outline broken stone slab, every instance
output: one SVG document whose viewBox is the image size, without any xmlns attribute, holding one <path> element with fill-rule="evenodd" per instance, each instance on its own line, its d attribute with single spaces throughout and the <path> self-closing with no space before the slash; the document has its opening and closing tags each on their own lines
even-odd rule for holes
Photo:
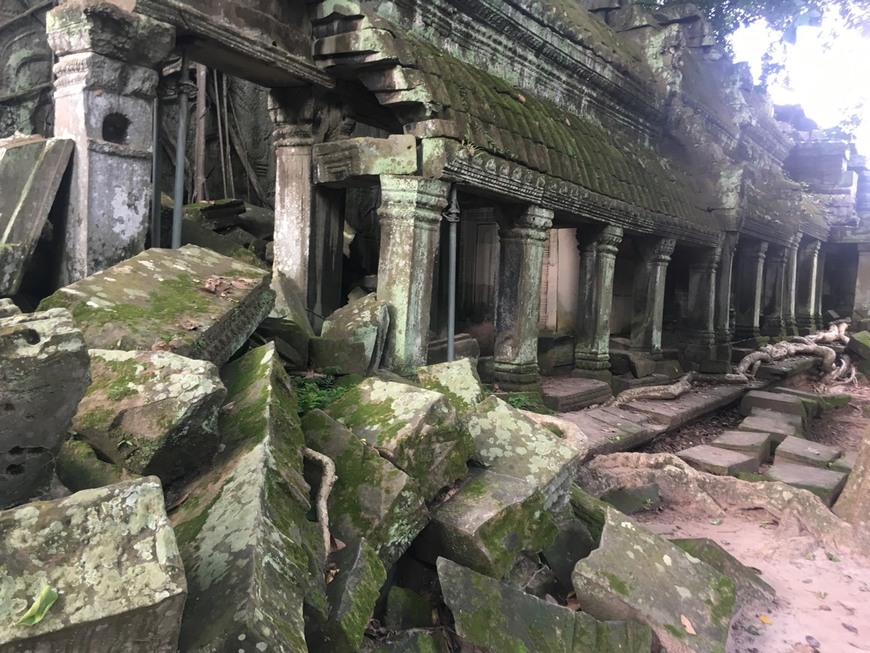
<svg viewBox="0 0 870 653">
<path fill-rule="evenodd" d="M 429 365 L 418 369 L 417 374 L 418 381 L 422 387 L 445 395 L 460 414 L 463 414 L 484 400 L 485 393 L 478 374 L 475 362 L 468 358 L 462 358 L 454 361 Z"/>
<path fill-rule="evenodd" d="M 60 307 L 70 309 L 75 323 L 82 331 L 89 348 L 121 350 L 164 350 L 192 358 L 207 360 L 220 367 L 236 352 L 270 311 L 274 301 L 274 293 L 269 287 L 268 272 L 198 247 L 186 245 L 176 250 L 150 249 L 130 259 L 59 290 L 41 302 L 40 308 Z"/>
<path fill-rule="evenodd" d="M 22 314 L 21 311 L 17 305 L 9 298 L 0 298 L 0 319 Z"/>
<path fill-rule="evenodd" d="M 363 538 L 338 551 L 333 560 L 337 573 L 327 587 L 327 596 L 330 607 L 328 620 L 306 637 L 309 653 L 355 653 L 360 647 L 386 577 L 386 571 L 375 550 Z"/>
<path fill-rule="evenodd" d="M 56 463 L 56 475 L 63 485 L 73 492 L 106 486 L 130 480 L 135 480 L 138 476 L 117 465 L 103 461 L 97 455 L 93 448 L 87 443 L 77 439 L 71 439 L 65 442 L 58 455 Z"/>
<path fill-rule="evenodd" d="M 781 462 L 827 467 L 843 454 L 840 449 L 801 438 L 788 437 L 777 446 L 775 457 L 775 463 Z"/>
<path fill-rule="evenodd" d="M 463 477 L 466 472 L 466 463 L 473 451 L 473 443 L 446 396 L 408 384 L 368 378 L 324 409 L 326 413 L 346 426 L 358 437 L 364 440 L 389 461 L 416 481 L 418 490 L 425 500 L 430 500 L 444 487 Z"/>
<path fill-rule="evenodd" d="M 769 460 L 771 452 L 771 436 L 766 433 L 751 431 L 725 431 L 718 437 L 709 444 L 716 447 L 755 455 L 759 464 L 763 464 Z"/>
<path fill-rule="evenodd" d="M 760 577 L 758 573 L 747 567 L 716 542 L 707 538 L 676 538 L 669 541 L 692 556 L 704 562 L 722 574 L 735 582 L 737 601 L 740 605 L 757 604 L 769 607 L 776 597 L 776 591 Z"/>
<path fill-rule="evenodd" d="M 638 447 L 650 441 L 667 428 L 659 424 L 651 424 L 647 415 L 608 408 L 596 408 L 561 414 L 560 417 L 577 426 L 585 434 L 587 443 L 585 449 L 584 460 L 594 455 L 599 455 Z"/>
<path fill-rule="evenodd" d="M 634 622 L 600 622 L 587 614 L 545 601 L 443 558 L 437 561 L 438 574 L 445 602 L 454 614 L 457 634 L 473 644 L 492 652 L 525 651 L 540 653 L 582 653 L 593 651 L 600 653 L 648 653 L 652 647 L 652 633 L 646 625 Z"/>
<path fill-rule="evenodd" d="M 348 375 L 365 376 L 370 371 L 368 366 L 369 356 L 365 349 L 364 343 L 357 341 L 330 339 L 324 339 L 316 336 L 311 339 L 309 347 L 309 363 L 312 368 L 325 374 L 336 375 Z"/>
<path fill-rule="evenodd" d="M 0 508 L 15 506 L 44 492 L 51 483 L 56 455 L 65 438 L 71 420 L 90 380 L 89 357 L 81 332 L 75 326 L 68 311 L 60 309 L 28 314 L 21 314 L 0 318 L 0 447 Z"/>
<path fill-rule="evenodd" d="M 769 392 L 758 390 L 753 390 L 746 394 L 741 401 L 740 409 L 742 414 L 748 416 L 753 408 L 765 409 L 781 413 L 791 414 L 800 416 L 802 420 L 807 420 L 808 414 L 806 404 L 801 398 L 780 393 Z"/>
<path fill-rule="evenodd" d="M 771 442 L 771 448 L 774 449 L 781 441 L 790 436 L 797 437 L 803 437 L 803 429 L 787 422 L 771 418 L 755 416 L 750 416 L 743 419 L 737 428 L 740 431 L 760 432 L 769 435 Z"/>
<path fill-rule="evenodd" d="M 728 405 L 739 399 L 744 392 L 744 387 L 730 385 L 704 387 L 702 390 L 688 392 L 677 399 L 666 401 L 648 400 L 639 400 L 633 401 L 623 406 L 626 410 L 644 414 L 659 423 L 673 429 L 683 425 L 717 409 Z"/>
<path fill-rule="evenodd" d="M 820 468 L 812 466 L 787 462 L 777 462 L 764 472 L 764 477 L 769 480 L 782 482 L 797 488 L 806 489 L 820 498 L 829 508 L 839 495 L 846 482 L 847 474 L 840 472 Z"/>
<path fill-rule="evenodd" d="M 384 626 L 388 629 L 394 631 L 416 628 L 426 628 L 432 626 L 432 606 L 429 601 L 410 589 L 397 586 L 392 586 L 387 594 L 384 621 Z"/>
<path fill-rule="evenodd" d="M 832 462 L 830 463 L 829 468 L 833 470 L 849 473 L 853 471 L 857 463 L 858 456 L 858 452 L 850 451 L 842 452 L 842 455 Z"/>
<path fill-rule="evenodd" d="M 302 426 L 306 441 L 311 448 L 331 458 L 335 464 L 337 479 L 329 498 L 330 525 L 334 537 L 347 543 L 363 538 L 375 549 L 385 565 L 392 565 L 405 551 L 429 521 L 428 511 L 413 479 L 380 455 L 376 450 L 321 410 L 312 410 L 303 417 Z"/>
<path fill-rule="evenodd" d="M 273 341 L 279 354 L 292 369 L 299 371 L 304 371 L 308 369 L 309 352 L 310 342 L 313 336 L 313 331 L 307 320 L 303 324 L 299 324 L 290 317 L 270 317 L 264 319 L 257 329 L 257 333 L 267 341 Z"/>
<path fill-rule="evenodd" d="M 833 510 L 838 516 L 847 521 L 866 534 L 870 536 L 870 438 L 865 437 L 857 456 L 853 469 L 842 493 L 834 506 Z"/>
<path fill-rule="evenodd" d="M 253 652 L 260 643 L 270 650 L 305 651 L 303 604 L 324 619 L 328 611 L 325 596 L 322 537 L 317 523 L 309 521 L 309 488 L 302 475 L 304 443 L 291 384 L 271 343 L 251 351 L 224 367 L 223 379 L 228 391 L 227 402 L 220 413 L 219 428 L 225 449 L 216 456 L 211 470 L 184 486 L 179 496 L 186 496 L 171 516 L 187 574 L 189 589 L 180 639 L 180 650 L 244 650 Z"/>
<path fill-rule="evenodd" d="M 808 409 L 808 413 L 813 416 L 818 416 L 824 412 L 850 403 L 851 399 L 850 395 L 841 393 L 835 394 L 818 394 L 787 388 L 777 387 L 772 392 L 798 397 L 805 403 Z"/>
<path fill-rule="evenodd" d="M 618 488 L 608 491 L 599 498 L 621 512 L 628 515 L 646 511 L 654 510 L 661 505 L 661 499 L 660 490 L 655 483 L 641 486 L 628 488 Z"/>
<path fill-rule="evenodd" d="M 870 362 L 870 332 L 866 331 L 861 331 L 850 334 L 849 342 L 846 346 L 845 353 L 856 356 L 866 362 Z"/>
<path fill-rule="evenodd" d="M 177 650 L 179 627 L 186 591 L 185 577 L 175 538 L 165 513 L 162 489 L 156 478 L 149 478 L 83 491 L 57 501 L 37 502 L 0 513 L 0 556 L 3 560 L 4 578 L 0 585 L 0 610 L 5 616 L 0 623 L 0 650 L 11 653 L 30 651 L 110 651 L 135 650 L 171 653 Z M 18 624 L 21 616 L 46 587 L 60 595 L 43 620 L 33 625 Z"/>
<path fill-rule="evenodd" d="M 18 293 L 29 261 L 36 247 L 75 147 L 74 141 L 69 139 L 47 139 L 37 136 L 26 136 L 0 140 L 0 186 L 3 190 L 0 200 L 0 296 L 10 296 Z"/>
<path fill-rule="evenodd" d="M 495 396 L 490 396 L 467 414 L 467 428 L 474 439 L 477 451 L 475 459 L 480 465 L 495 472 L 521 480 L 542 492 L 546 509 L 565 504 L 568 498 L 568 493 L 581 453 L 549 429 L 528 418 L 520 411 Z"/>
<path fill-rule="evenodd" d="M 764 408 L 752 407 L 749 413 L 749 417 L 758 417 L 787 423 L 799 429 L 803 430 L 807 422 L 800 415 L 781 412 Z"/>
<path fill-rule="evenodd" d="M 102 458 L 139 475 L 155 475 L 168 484 L 210 462 L 219 445 L 219 436 L 217 430 L 218 412 L 227 394 L 216 368 L 211 362 L 192 359 L 168 352 L 90 350 L 92 381 L 79 405 L 71 428 L 95 449 Z"/>
<path fill-rule="evenodd" d="M 364 375 L 379 367 L 383 354 L 389 323 L 388 303 L 378 300 L 376 294 L 372 293 L 359 301 L 340 308 L 329 316 L 324 323 L 321 331 L 322 347 L 318 348 L 318 366 L 323 367 L 324 350 L 331 344 L 336 346 L 340 343 L 358 343 L 362 345 L 361 356 L 335 362 L 340 366 L 342 373 Z"/>
<path fill-rule="evenodd" d="M 575 566 L 573 581 L 578 600 L 585 611 L 599 619 L 620 619 L 641 621 L 651 627 L 661 645 L 671 653 L 724 653 L 735 602 L 735 586 L 734 581 L 608 506 L 600 546 Z M 690 634 L 687 621 L 695 634 Z"/>
<path fill-rule="evenodd" d="M 414 544 L 413 550 L 418 558 L 433 563 L 440 557 L 446 557 L 472 569 L 501 579 L 510 569 L 522 551 L 540 551 L 551 544 L 557 532 L 550 515 L 545 509 L 543 496 L 534 486 L 512 477 L 485 470 L 471 470 L 455 494 L 435 510 L 432 520 Z"/>
<path fill-rule="evenodd" d="M 559 584 L 566 593 L 573 590 L 571 577 L 574 568 L 579 560 L 587 556 L 599 545 L 582 520 L 572 516 L 566 519 L 556 520 L 557 533 L 552 543 L 542 551 L 543 557 L 550 569 L 552 569 Z"/>
<path fill-rule="evenodd" d="M 612 393 L 609 385 L 602 381 L 577 377 L 553 377 L 542 380 L 542 395 L 544 405 L 558 412 L 569 412 L 579 410 L 594 404 L 600 404 L 612 398 Z"/>
<path fill-rule="evenodd" d="M 696 469 L 712 474 L 734 476 L 742 472 L 747 473 L 756 473 L 759 469 L 759 462 L 756 454 L 726 449 L 708 445 L 698 445 L 678 452 L 677 456 Z"/>
</svg>

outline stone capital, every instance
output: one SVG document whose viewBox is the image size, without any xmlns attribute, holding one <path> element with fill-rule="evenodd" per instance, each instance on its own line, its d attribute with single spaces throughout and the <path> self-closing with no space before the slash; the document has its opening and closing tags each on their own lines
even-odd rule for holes
<svg viewBox="0 0 870 653">
<path fill-rule="evenodd" d="M 158 72 L 150 68 L 134 65 L 93 52 L 83 52 L 62 57 L 54 66 L 55 82 L 54 81 L 55 97 L 70 95 L 80 95 L 84 89 L 94 89 L 101 93 L 109 92 L 128 97 L 153 98 L 157 92 L 158 80 Z"/>
<path fill-rule="evenodd" d="M 543 243 L 548 239 L 547 232 L 551 228 L 553 219 L 553 211 L 533 205 L 528 207 L 513 218 L 510 224 L 504 226 L 499 232 L 501 239 L 536 241 Z"/>
<path fill-rule="evenodd" d="M 378 211 L 381 220 L 412 221 L 433 229 L 437 228 L 441 221 L 441 214 L 448 202 L 449 184 L 443 181 L 413 176 L 380 175 L 381 202 Z"/>
<path fill-rule="evenodd" d="M 311 145 L 315 108 L 315 98 L 311 87 L 274 89 L 269 93 L 268 110 L 274 126 L 275 147 L 287 147 Z"/>
<path fill-rule="evenodd" d="M 722 258 L 723 246 L 709 248 L 702 251 L 696 257 L 690 264 L 690 270 L 694 270 L 702 272 L 712 272 L 717 270 Z"/>
<path fill-rule="evenodd" d="M 147 68 L 154 68 L 168 56 L 175 44 L 175 29 L 171 26 L 139 14 L 126 11 L 108 2 L 99 2 L 91 4 L 71 3 L 62 4 L 48 12 L 46 18 L 46 30 L 50 47 L 59 58 L 90 51 L 112 59 Z"/>
<path fill-rule="evenodd" d="M 676 245 L 676 239 L 662 238 L 661 239 L 651 240 L 647 241 L 642 247 L 642 259 L 646 262 L 663 265 L 669 263 L 672 254 Z"/>
<path fill-rule="evenodd" d="M 740 244 L 738 251 L 738 256 L 742 258 L 764 260 L 769 246 L 769 243 L 765 241 L 748 241 Z"/>
<path fill-rule="evenodd" d="M 805 255 L 809 257 L 815 257 L 818 255 L 821 245 L 821 241 L 816 239 L 808 239 L 808 242 L 801 242 L 800 248 L 800 252 Z"/>
</svg>

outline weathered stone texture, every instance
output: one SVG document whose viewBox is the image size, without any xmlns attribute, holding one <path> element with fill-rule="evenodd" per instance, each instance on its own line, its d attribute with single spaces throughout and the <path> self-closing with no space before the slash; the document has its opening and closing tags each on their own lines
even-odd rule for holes
<svg viewBox="0 0 870 653">
<path fill-rule="evenodd" d="M 72 492 L 101 487 L 136 479 L 137 475 L 129 472 L 122 467 L 111 463 L 105 462 L 99 458 L 93 448 L 86 442 L 73 438 L 66 441 L 59 452 L 56 463 L 56 474 L 61 483 Z"/>
<path fill-rule="evenodd" d="M 446 395 L 456 409 L 462 413 L 472 408 L 483 400 L 485 393 L 478 374 L 475 361 L 468 358 L 461 358 L 452 362 L 439 363 L 417 369 L 418 382 L 425 388 Z"/>
<path fill-rule="evenodd" d="M 185 490 L 187 497 L 172 517 L 187 572 L 190 596 L 186 606 L 179 647 L 187 651 L 242 650 L 251 653 L 267 649 L 287 653 L 306 650 L 302 602 L 308 601 L 321 615 L 326 612 L 323 578 L 323 546 L 318 526 L 307 519 L 309 489 L 302 476 L 303 440 L 290 383 L 271 344 L 252 351 L 226 367 L 224 377 L 229 396 L 218 425 L 227 448 L 216 458 L 213 470 L 191 483 Z"/>
<path fill-rule="evenodd" d="M 61 289 L 43 301 L 40 308 L 64 307 L 70 310 L 91 349 L 138 350 L 163 350 L 221 365 L 241 346 L 271 309 L 275 294 L 269 289 L 267 272 L 192 245 L 176 250 L 151 249 L 111 268 Z"/>
<path fill-rule="evenodd" d="M 136 474 L 156 475 L 165 483 L 169 483 L 209 462 L 218 448 L 219 438 L 217 431 L 218 411 L 226 395 L 216 367 L 207 361 L 194 360 L 168 352 L 126 352 L 107 350 L 90 350 L 92 383 L 88 388 L 73 420 L 73 430 L 98 451 L 102 457 Z"/>
<path fill-rule="evenodd" d="M 833 508 L 834 512 L 845 520 L 850 522 L 870 536 L 870 438 L 866 437 L 858 454 L 855 465 L 843 491 Z"/>
<path fill-rule="evenodd" d="M 55 458 L 76 408 L 90 380 L 89 358 L 81 333 L 73 323 L 68 310 L 56 309 L 37 313 L 0 318 L 0 460 L 0 508 L 10 507 L 26 501 L 47 488 L 51 481 Z"/>
<path fill-rule="evenodd" d="M 30 651 L 129 651 L 137 653 L 172 653 L 176 651 L 180 619 L 186 592 L 184 572 L 173 532 L 166 517 L 160 483 L 153 477 L 81 492 L 59 501 L 34 503 L 0 514 L 0 552 L 5 572 L 0 580 L 0 610 L 5 616 L 0 625 L 0 649 L 9 653 L 24 653 Z M 53 588 L 60 596 L 41 622 L 31 626 L 15 623 L 43 587 Z"/>
<path fill-rule="evenodd" d="M 425 500 L 431 500 L 439 490 L 465 475 L 467 462 L 472 452 L 471 440 L 446 396 L 403 383 L 389 382 L 370 377 L 328 407 L 326 412 L 376 449 L 389 461 L 416 481 L 418 490 Z"/>
<path fill-rule="evenodd" d="M 312 340 L 312 355 L 318 368 L 337 367 L 342 374 L 359 374 L 364 375 L 378 368 L 382 357 L 389 323 L 389 316 L 386 303 L 377 300 L 376 294 L 370 294 L 359 301 L 345 306 L 334 313 L 324 322 L 321 333 L 321 340 Z"/>
</svg>

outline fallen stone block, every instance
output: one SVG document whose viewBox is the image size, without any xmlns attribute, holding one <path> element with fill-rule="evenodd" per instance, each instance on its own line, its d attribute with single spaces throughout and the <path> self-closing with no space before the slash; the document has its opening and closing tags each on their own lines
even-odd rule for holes
<svg viewBox="0 0 870 653">
<path fill-rule="evenodd" d="M 17 305 L 9 298 L 0 298 L 0 318 L 11 317 L 15 315 L 20 315 L 21 311 Z"/>
<path fill-rule="evenodd" d="M 254 650 L 259 643 L 277 651 L 305 651 L 303 605 L 307 603 L 313 613 L 326 619 L 327 609 L 324 581 L 322 537 L 318 525 L 308 520 L 309 488 L 302 475 L 304 442 L 291 384 L 271 344 L 253 350 L 226 366 L 222 377 L 229 393 L 218 426 L 225 449 L 216 456 L 211 471 L 190 482 L 180 494 L 185 497 L 172 516 L 190 588 L 180 638 L 180 650 Z"/>
<path fill-rule="evenodd" d="M 754 455 L 760 465 L 769 460 L 771 452 L 771 436 L 766 433 L 751 431 L 726 431 L 710 443 L 713 446 Z"/>
<path fill-rule="evenodd" d="M 735 602 L 735 586 L 732 580 L 611 508 L 607 508 L 606 519 L 599 548 L 577 564 L 572 577 L 578 600 L 585 611 L 599 619 L 629 619 L 644 622 L 651 627 L 662 647 L 673 653 L 724 653 Z"/>
<path fill-rule="evenodd" d="M 324 339 L 316 336 L 311 339 L 309 347 L 309 364 L 316 370 L 325 374 L 338 375 L 355 375 L 364 376 L 369 372 L 368 361 L 368 355 L 363 342 L 334 339 Z"/>
<path fill-rule="evenodd" d="M 361 649 L 361 653 L 450 653 L 451 649 L 448 643 L 450 637 L 441 630 L 434 631 L 430 629 L 426 630 L 411 630 L 394 633 L 390 633 L 385 640 L 369 643 Z"/>
<path fill-rule="evenodd" d="M 432 626 L 432 608 L 431 603 L 412 590 L 397 586 L 392 586 L 387 594 L 384 621 L 384 625 L 388 630 L 396 631 L 417 628 L 426 628 Z"/>
<path fill-rule="evenodd" d="M 364 540 L 359 540 L 337 553 L 333 561 L 338 572 L 328 586 L 327 595 L 330 607 L 328 620 L 313 633 L 307 636 L 309 653 L 355 653 L 360 648 L 382 586 L 386 578 L 386 571 L 377 554 Z"/>
<path fill-rule="evenodd" d="M 539 334 L 537 356 L 539 371 L 543 377 L 550 377 L 562 373 L 570 373 L 574 368 L 574 336 L 570 334 L 560 334 L 543 332 Z"/>
<path fill-rule="evenodd" d="M 842 493 L 834 506 L 833 510 L 839 517 L 851 523 L 858 529 L 864 533 L 870 536 L 870 438 L 865 438 L 859 451 L 852 471 Z"/>
<path fill-rule="evenodd" d="M 542 380 L 542 395 L 544 405 L 558 412 L 569 412 L 579 410 L 594 404 L 600 404 L 612 398 L 611 386 L 602 381 L 577 377 L 554 377 Z"/>
<path fill-rule="evenodd" d="M 775 463 L 782 462 L 826 467 L 840 457 L 842 451 L 837 448 L 810 441 L 802 438 L 788 437 L 780 443 L 776 450 L 775 457 Z"/>
<path fill-rule="evenodd" d="M 566 520 L 556 520 L 556 526 L 558 531 L 552 543 L 542 551 L 543 556 L 548 566 L 552 569 L 559 584 L 565 593 L 573 591 L 571 576 L 578 561 L 587 556 L 598 546 L 598 542 L 593 537 L 588 528 L 580 519 L 573 517 Z"/>
<path fill-rule="evenodd" d="M 846 482 L 847 474 L 839 472 L 806 465 L 783 462 L 777 462 L 764 472 L 765 478 L 772 481 L 778 481 L 798 488 L 805 489 L 818 496 L 829 508 L 839 495 Z"/>
<path fill-rule="evenodd" d="M 531 485 L 515 478 L 484 470 L 472 470 L 454 495 L 435 510 L 432 520 L 414 544 L 413 550 L 420 559 L 432 563 L 442 556 L 480 572 L 500 579 L 508 572 L 522 551 L 541 551 L 551 544 L 557 532 L 550 515 L 544 508 L 542 495 Z"/>
<path fill-rule="evenodd" d="M 268 272 L 198 247 L 188 245 L 176 250 L 150 249 L 130 259 L 59 290 L 41 302 L 40 308 L 69 308 L 75 323 L 82 331 L 89 348 L 121 350 L 160 350 L 209 361 L 220 367 L 236 352 L 270 311 L 274 302 L 274 292 L 270 289 Z"/>
<path fill-rule="evenodd" d="M 117 465 L 103 461 L 97 455 L 93 448 L 87 443 L 77 439 L 70 439 L 64 443 L 58 455 L 56 463 L 56 474 L 61 483 L 72 492 L 76 492 L 87 489 L 102 487 L 130 480 L 135 480 L 138 476 Z"/>
<path fill-rule="evenodd" d="M 866 331 L 859 331 L 850 334 L 850 339 L 845 349 L 845 353 L 856 356 L 866 362 L 870 362 L 870 332 Z"/>
<path fill-rule="evenodd" d="M 646 511 L 654 510 L 661 505 L 660 488 L 655 484 L 648 484 L 643 486 L 619 488 L 609 491 L 599 498 L 621 512 L 628 515 Z"/>
<path fill-rule="evenodd" d="M 5 616 L 0 622 L 0 649 L 9 653 L 32 651 L 149 651 L 171 653 L 177 650 L 179 627 L 186 590 L 185 576 L 174 535 L 166 517 L 162 490 L 156 478 L 149 478 L 81 492 L 57 501 L 38 502 L 0 513 L 0 555 L 3 561 L 4 579 L 0 586 L 0 608 Z M 18 622 L 35 599 L 46 587 L 60 595 L 41 621 L 30 626 Z"/>
<path fill-rule="evenodd" d="M 478 374 L 474 360 L 467 358 L 462 358 L 455 361 L 435 364 L 422 367 L 417 370 L 417 378 L 422 387 L 445 395 L 460 414 L 463 414 L 484 400 L 485 393 Z"/>
<path fill-rule="evenodd" d="M 758 472 L 759 462 L 756 454 L 720 448 L 708 445 L 698 445 L 678 452 L 677 456 L 693 467 L 705 472 L 717 475 L 735 476 L 739 473 L 753 473 Z"/>
<path fill-rule="evenodd" d="M 797 415 L 806 420 L 808 416 L 806 404 L 801 398 L 781 393 L 768 392 L 759 390 L 754 390 L 745 394 L 741 402 L 740 409 L 743 415 L 750 415 L 752 408 L 756 408 L 765 409 L 781 413 Z"/>
<path fill-rule="evenodd" d="M 88 353 L 80 331 L 75 326 L 68 311 L 58 309 L 38 313 L 14 315 L 0 319 L 0 440 L 0 509 L 17 505 L 44 492 L 51 483 L 56 455 L 66 435 L 71 420 L 90 380 Z"/>
<path fill-rule="evenodd" d="M 857 463 L 858 457 L 858 452 L 848 451 L 842 453 L 840 457 L 830 463 L 829 468 L 836 471 L 849 473 L 853 471 Z"/>
<path fill-rule="evenodd" d="M 286 317 L 267 317 L 257 328 L 257 334 L 267 341 L 274 341 L 277 352 L 291 369 L 298 371 L 304 371 L 308 369 L 310 341 L 314 335 L 311 326 L 306 320 L 303 324 L 299 324 L 288 316 Z"/>
<path fill-rule="evenodd" d="M 344 426 L 319 409 L 307 413 L 301 422 L 306 441 L 311 448 L 330 457 L 334 462 L 338 479 L 329 497 L 329 508 L 331 529 L 334 536 L 346 544 L 364 537 L 368 544 L 375 549 L 385 565 L 392 565 L 406 550 L 428 522 L 428 512 L 422 497 L 416 490 L 417 483 Z"/>
<path fill-rule="evenodd" d="M 749 414 L 750 417 L 758 417 L 781 422 L 787 423 L 802 431 L 807 423 L 805 419 L 798 414 L 786 413 L 768 409 L 756 407 L 751 407 Z"/>
<path fill-rule="evenodd" d="M 73 152 L 75 144 L 72 139 L 47 139 L 37 136 L 26 136 L 0 140 L 0 188 L 4 189 L 0 197 L 0 292 L 0 297 L 18 294 L 27 264 L 34 252 Z"/>
<path fill-rule="evenodd" d="M 565 504 L 568 498 L 568 493 L 581 453 L 547 428 L 526 417 L 522 412 L 496 397 L 491 396 L 471 410 L 467 417 L 468 430 L 474 439 L 477 451 L 475 460 L 484 467 L 498 473 L 524 481 L 543 494 L 546 509 Z"/>
<path fill-rule="evenodd" d="M 437 562 L 439 578 L 445 602 L 454 614 L 457 634 L 473 644 L 492 652 L 525 651 L 540 653 L 584 653 L 592 651 L 599 653 L 648 653 L 652 647 L 652 634 L 648 626 L 633 622 L 600 622 L 587 614 L 545 601 L 456 564 L 441 557 Z"/>
<path fill-rule="evenodd" d="M 79 437 L 91 445 L 102 458 L 139 475 L 155 475 L 168 484 L 210 462 L 219 445 L 219 436 L 217 430 L 218 412 L 227 394 L 216 367 L 211 363 L 161 351 L 150 352 L 91 350 L 91 382 L 73 420 L 72 427 Z"/>
<path fill-rule="evenodd" d="M 807 403 L 815 403 L 817 407 L 817 414 L 849 404 L 851 401 L 851 395 L 843 393 L 829 394 L 818 394 L 787 388 L 779 387 L 773 390 L 775 392 L 799 397 Z"/>
<path fill-rule="evenodd" d="M 737 428 L 740 431 L 760 432 L 769 435 L 771 442 L 771 448 L 774 449 L 781 441 L 790 436 L 797 437 L 803 437 L 803 429 L 787 422 L 765 417 L 750 416 L 743 419 Z"/>
<path fill-rule="evenodd" d="M 371 371 L 378 368 L 383 354 L 389 323 L 388 307 L 386 302 L 377 300 L 376 294 L 372 293 L 355 303 L 342 307 L 329 316 L 324 323 L 321 332 L 321 346 L 316 349 L 318 366 L 322 367 L 326 364 L 337 365 L 343 374 L 356 374 L 365 375 Z M 323 359 L 330 344 L 335 345 L 335 351 L 344 351 L 338 344 L 361 344 L 359 350 L 361 355 L 336 360 L 327 364 Z"/>
<path fill-rule="evenodd" d="M 446 396 L 408 384 L 368 378 L 325 409 L 326 413 L 346 426 L 358 437 L 364 440 L 394 465 L 414 479 L 423 498 L 429 501 L 444 487 L 463 477 L 466 472 L 466 463 L 473 450 L 473 444 Z"/>
</svg>

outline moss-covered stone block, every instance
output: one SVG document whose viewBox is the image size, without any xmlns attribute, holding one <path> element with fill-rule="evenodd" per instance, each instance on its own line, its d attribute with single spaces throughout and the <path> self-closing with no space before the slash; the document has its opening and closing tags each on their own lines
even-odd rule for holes
<svg viewBox="0 0 870 653">
<path fill-rule="evenodd" d="M 90 350 L 92 381 L 79 405 L 71 428 L 105 459 L 138 475 L 157 475 L 166 485 L 209 462 L 219 446 L 218 412 L 227 394 L 216 367 L 211 363 L 161 351 L 150 352 Z"/>
<path fill-rule="evenodd" d="M 485 470 L 472 470 L 454 495 L 435 510 L 431 522 L 414 545 L 415 555 L 433 564 L 438 557 L 445 557 L 481 573 L 500 578 L 508 573 L 519 555 L 524 551 L 538 552 L 550 545 L 557 533 L 551 515 L 545 511 L 543 495 L 534 486 L 512 477 Z"/>
<path fill-rule="evenodd" d="M 138 476 L 117 465 L 100 460 L 89 443 L 76 439 L 71 439 L 65 442 L 58 455 L 56 463 L 56 474 L 63 485 L 74 493 L 82 490 L 107 486 L 125 481 L 135 480 Z"/>
<path fill-rule="evenodd" d="M 445 395 L 462 415 L 484 399 L 485 393 L 476 368 L 476 361 L 468 358 L 461 358 L 454 361 L 430 365 L 418 369 L 417 373 L 418 381 L 422 387 Z"/>
<path fill-rule="evenodd" d="M 522 480 L 543 493 L 546 503 L 546 508 L 566 502 L 575 470 L 579 462 L 580 452 L 547 428 L 525 416 L 522 412 L 496 397 L 491 396 L 474 408 L 467 416 L 468 430 L 474 439 L 477 451 L 475 458 L 481 465 L 496 472 Z"/>
<path fill-rule="evenodd" d="M 347 305 L 332 313 L 324 323 L 321 332 L 322 340 L 320 350 L 325 349 L 329 343 L 358 343 L 361 354 L 356 361 L 346 361 L 345 365 L 348 369 L 343 369 L 344 373 L 365 374 L 374 369 L 378 368 L 383 354 L 389 322 L 388 303 L 378 300 L 375 294 L 371 293 L 358 301 Z"/>
<path fill-rule="evenodd" d="M 448 644 L 450 637 L 442 630 L 411 630 L 388 634 L 386 638 L 377 642 L 370 642 L 361 649 L 361 653 L 450 653 L 451 648 Z"/>
<path fill-rule="evenodd" d="M 408 384 L 385 381 L 370 377 L 327 407 L 325 411 L 378 451 L 384 457 L 415 480 L 419 491 L 425 500 L 431 500 L 441 489 L 466 475 L 466 463 L 473 451 L 472 441 L 446 396 Z"/>
<path fill-rule="evenodd" d="M 386 565 L 390 565 L 398 559 L 428 522 L 428 511 L 413 479 L 379 455 L 377 451 L 323 411 L 313 409 L 301 420 L 306 441 L 311 448 L 330 457 L 336 466 L 337 481 L 329 497 L 330 525 L 334 536 L 347 543 L 363 538 L 373 547 Z"/>
<path fill-rule="evenodd" d="M 387 593 L 384 625 L 391 630 L 399 630 L 415 628 L 426 628 L 432 626 L 432 607 L 426 599 L 409 589 L 397 586 L 392 586 Z"/>
<path fill-rule="evenodd" d="M 735 602 L 735 586 L 734 581 L 608 506 L 599 547 L 576 565 L 572 578 L 577 597 L 585 612 L 599 619 L 625 618 L 645 622 L 651 627 L 662 646 L 668 650 L 701 653 L 724 653 Z M 690 623 L 694 634 L 690 633 L 683 619 Z"/>
<path fill-rule="evenodd" d="M 445 601 L 455 616 L 457 633 L 466 640 L 489 651 L 527 653 L 618 653 L 648 653 L 652 647 L 652 635 L 649 627 L 638 623 L 599 622 L 589 615 L 550 603 L 442 558 L 437 561 L 439 578 Z"/>
<path fill-rule="evenodd" d="M 158 480 L 153 477 L 80 492 L 57 501 L 37 502 L 0 513 L 0 557 L 3 561 L 3 574 L 0 580 L 0 647 L 4 652 L 21 653 L 28 651 L 106 651 L 135 650 L 171 653 L 177 650 L 179 625 L 186 592 L 185 574 L 173 532 L 165 513 L 163 494 Z M 60 595 L 41 621 L 30 626 L 17 622 L 45 587 Z"/>
<path fill-rule="evenodd" d="M 181 493 L 187 496 L 172 516 L 187 575 L 190 593 L 185 609 L 179 648 L 192 651 L 239 650 L 254 653 L 267 646 L 269 650 L 305 651 L 303 607 L 307 603 L 314 614 L 327 614 L 323 565 L 324 551 L 319 527 L 308 519 L 310 492 L 301 472 L 304 443 L 291 384 L 271 344 L 255 349 L 225 367 L 222 375 L 229 394 L 220 416 L 219 427 L 225 449 L 216 456 L 212 470 L 189 483 Z"/>
<path fill-rule="evenodd" d="M 270 311 L 274 303 L 274 292 L 270 289 L 268 272 L 205 249 L 186 244 L 178 250 L 151 249 L 112 267 L 62 288 L 41 302 L 40 309 L 59 307 L 70 311 L 89 348 L 121 350 L 163 350 L 223 365 L 236 352 Z"/>
</svg>

